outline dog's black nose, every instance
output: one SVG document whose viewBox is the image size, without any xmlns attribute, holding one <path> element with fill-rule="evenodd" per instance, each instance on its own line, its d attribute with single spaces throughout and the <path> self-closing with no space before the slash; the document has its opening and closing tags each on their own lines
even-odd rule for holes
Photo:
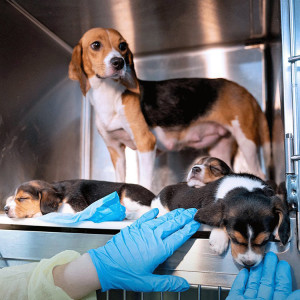
<svg viewBox="0 0 300 300">
<path fill-rule="evenodd" d="M 192 168 L 192 172 L 195 173 L 200 173 L 201 169 L 202 168 L 196 166 Z"/>
<path fill-rule="evenodd" d="M 121 70 L 124 66 L 124 62 L 123 58 L 117 57 L 113 57 L 110 62 L 113 67 L 117 70 Z"/>
<path fill-rule="evenodd" d="M 7 214 L 9 210 L 9 206 L 5 206 L 4 208 L 4 212 Z"/>
<path fill-rule="evenodd" d="M 252 261 L 243 261 L 244 266 L 247 267 L 251 267 L 255 265 L 256 264 Z"/>
</svg>

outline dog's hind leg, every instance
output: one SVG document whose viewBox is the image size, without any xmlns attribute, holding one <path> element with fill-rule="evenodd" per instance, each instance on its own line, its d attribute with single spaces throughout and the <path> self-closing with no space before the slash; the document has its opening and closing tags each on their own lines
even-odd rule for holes
<svg viewBox="0 0 300 300">
<path fill-rule="evenodd" d="M 231 132 L 235 138 L 239 147 L 240 151 L 242 152 L 248 166 L 248 172 L 253 174 L 261 178 L 261 179 L 265 179 L 265 175 L 262 170 L 261 167 L 259 157 L 259 146 L 254 142 L 256 137 L 252 136 L 250 140 L 245 134 L 245 132 L 241 126 L 241 125 L 238 119 L 231 121 L 232 128 L 231 126 L 230 130 Z"/>
</svg>

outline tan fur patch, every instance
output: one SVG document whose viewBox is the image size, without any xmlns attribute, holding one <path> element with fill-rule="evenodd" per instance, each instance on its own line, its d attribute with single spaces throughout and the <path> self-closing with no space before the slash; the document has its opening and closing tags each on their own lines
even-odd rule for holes
<svg viewBox="0 0 300 300">
<path fill-rule="evenodd" d="M 114 166 L 115 168 L 116 166 L 116 164 L 119 157 L 119 155 L 115 149 L 109 146 L 107 147 L 110 154 L 111 159 Z"/>
<path fill-rule="evenodd" d="M 235 244 L 231 242 L 231 251 L 232 255 L 235 259 L 237 258 L 239 254 L 244 254 L 247 250 L 248 248 L 247 247 L 243 245 Z"/>
<path fill-rule="evenodd" d="M 234 231 L 233 234 L 236 240 L 240 243 L 242 243 L 247 244 L 248 242 L 246 238 L 239 232 L 238 231 Z"/>
<path fill-rule="evenodd" d="M 258 234 L 257 237 L 251 242 L 255 245 L 259 245 L 265 241 L 265 240 L 269 239 L 270 234 L 265 232 L 262 232 Z"/>
<path fill-rule="evenodd" d="M 150 130 L 141 111 L 139 99 L 139 96 L 127 90 L 122 96 L 122 102 L 124 106 L 124 110 L 127 121 L 128 120 L 131 129 L 133 133 L 135 143 L 138 151 L 142 152 L 146 152 L 153 151 L 155 147 L 156 141 L 155 137 Z"/>
<path fill-rule="evenodd" d="M 16 205 L 14 210 L 15 212 L 15 216 L 18 218 L 32 217 L 36 214 L 41 212 L 40 209 L 40 203 L 39 199 L 34 198 L 31 194 L 21 191 L 20 190 L 15 197 L 15 203 Z"/>
</svg>

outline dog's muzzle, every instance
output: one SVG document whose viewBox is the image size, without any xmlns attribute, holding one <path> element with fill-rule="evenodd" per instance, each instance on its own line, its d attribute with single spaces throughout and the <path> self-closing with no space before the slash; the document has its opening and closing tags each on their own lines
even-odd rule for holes
<svg viewBox="0 0 300 300">
<path fill-rule="evenodd" d="M 111 65 L 113 66 L 115 70 L 119 71 L 120 70 L 124 67 L 125 63 L 123 58 L 117 57 L 113 57 L 110 61 Z"/>
</svg>

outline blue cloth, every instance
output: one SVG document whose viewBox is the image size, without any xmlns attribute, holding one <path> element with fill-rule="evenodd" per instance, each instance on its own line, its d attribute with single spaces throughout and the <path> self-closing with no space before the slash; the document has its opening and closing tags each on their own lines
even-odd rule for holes
<svg viewBox="0 0 300 300">
<path fill-rule="evenodd" d="M 91 221 L 97 223 L 108 221 L 122 221 L 125 217 L 125 207 L 121 205 L 117 192 L 114 192 L 99 200 L 98 200 L 90 205 L 82 211 L 75 214 L 59 213 L 50 213 L 37 218 L 42 221 L 55 223 L 62 224 L 76 224 L 85 221 Z"/>
<path fill-rule="evenodd" d="M 160 291 L 172 291 L 176 292 L 188 290 L 189 286 L 188 282 L 184 279 L 176 276 L 168 275 L 158 275 L 153 273 L 156 267 L 163 262 L 199 229 L 200 224 L 193 219 L 197 209 L 190 209 L 186 210 L 182 209 L 174 210 L 161 217 L 156 218 L 159 212 L 157 208 L 146 213 L 132 225 L 123 229 L 102 247 L 89 250 L 88 252 L 96 269 L 101 286 L 102 291 L 113 289 L 122 289 L 141 292 Z"/>
</svg>

